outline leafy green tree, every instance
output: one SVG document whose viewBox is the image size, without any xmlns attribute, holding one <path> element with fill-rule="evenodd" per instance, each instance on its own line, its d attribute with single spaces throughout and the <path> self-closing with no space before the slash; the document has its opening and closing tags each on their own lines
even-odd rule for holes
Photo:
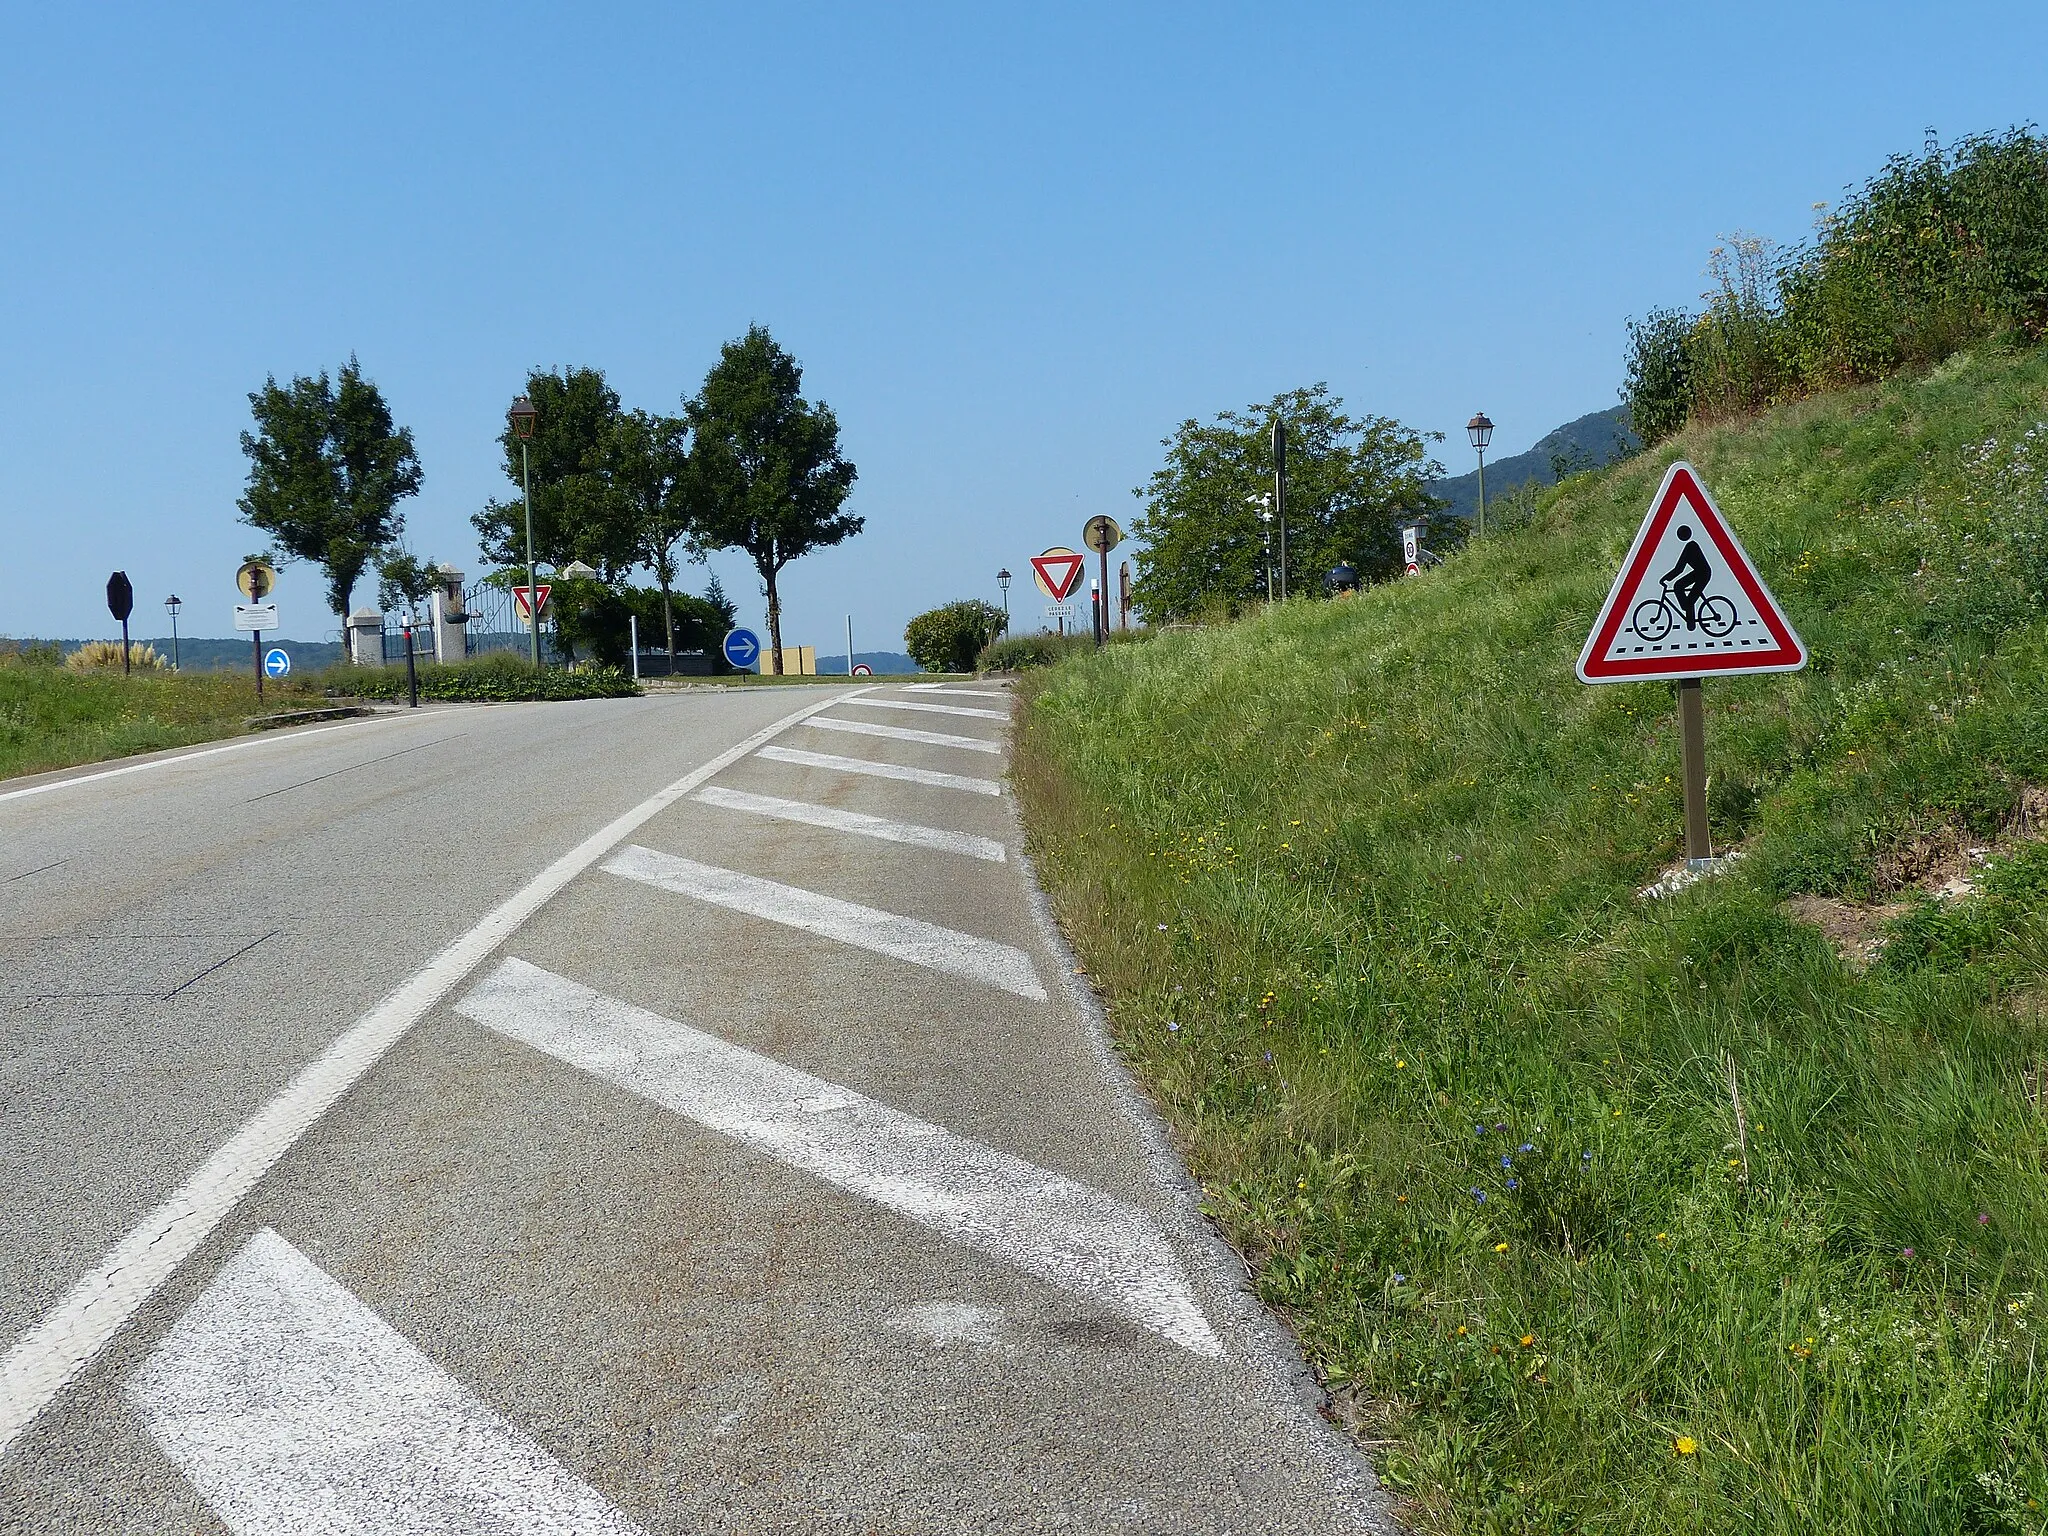
<svg viewBox="0 0 2048 1536">
<path fill-rule="evenodd" d="M 1461 525 L 1426 488 L 1444 472 L 1427 447 L 1442 435 L 1420 433 L 1384 416 L 1350 417 L 1324 384 L 1201 422 L 1189 418 L 1165 441 L 1167 461 L 1136 494 L 1146 508 L 1131 530 L 1142 545 L 1135 558 L 1134 604 L 1151 620 L 1172 620 L 1240 608 L 1265 598 L 1265 532 L 1259 499 L 1272 489 L 1271 426 L 1277 416 L 1287 425 L 1287 531 L 1290 586 L 1297 591 L 1319 591 L 1324 573 L 1344 561 L 1368 581 L 1402 571 L 1401 526 L 1422 524 L 1425 544 L 1440 548 L 1461 536 Z"/>
<path fill-rule="evenodd" d="M 441 576 L 432 559 L 420 559 L 401 551 L 386 554 L 379 562 L 379 602 L 387 612 L 398 609 L 415 610 L 429 599 L 441 585 Z"/>
<path fill-rule="evenodd" d="M 355 588 L 373 559 L 402 535 L 404 520 L 397 503 L 418 492 L 423 478 L 409 429 L 396 427 L 386 402 L 353 355 L 332 382 L 324 371 L 316 378 L 296 377 L 285 387 L 269 376 L 263 389 L 248 396 L 257 431 L 241 433 L 240 444 L 250 463 L 247 486 L 238 504 L 243 520 L 271 537 L 278 560 L 303 559 L 318 564 L 326 577 L 328 602 L 344 628 Z"/>
<path fill-rule="evenodd" d="M 565 368 L 558 372 L 529 371 L 525 391 L 537 411 L 532 438 L 526 443 L 532 490 L 535 563 L 559 567 L 580 560 L 598 570 L 607 582 L 615 581 L 639 561 L 639 539 L 629 498 L 618 494 L 608 462 L 622 415 L 619 398 L 596 368 Z M 485 557 L 502 567 L 524 571 L 526 559 L 526 518 L 523 497 L 517 489 L 508 499 L 492 501 L 472 517 Z M 521 443 L 509 421 L 500 435 L 506 475 L 516 489 L 522 482 Z"/>
<path fill-rule="evenodd" d="M 1002 610 L 982 600 L 964 600 L 942 606 L 912 618 L 905 632 L 906 649 L 923 670 L 935 672 L 971 672 L 981 651 L 1004 630 L 1004 616 Z"/>
<path fill-rule="evenodd" d="M 781 657 L 779 575 L 789 562 L 815 549 L 835 545 L 863 529 L 865 520 L 842 509 L 858 471 L 840 452 L 836 418 L 827 405 L 803 400 L 801 366 L 758 324 L 743 337 L 726 344 L 698 394 L 686 403 L 686 415 L 694 435 L 691 457 L 701 495 L 701 542 L 708 547 L 745 549 L 760 574 L 766 599 L 771 663 L 779 674 Z"/>
<path fill-rule="evenodd" d="M 680 557 L 700 561 L 705 557 L 694 541 L 697 519 L 694 495 L 697 479 L 688 449 L 688 426 L 678 418 L 656 416 L 637 409 L 622 414 L 611 426 L 603 463 L 612 491 L 628 511 L 635 534 L 635 555 L 655 575 L 662 600 L 661 618 L 670 658 L 676 653 L 675 605 L 672 591 Z"/>
</svg>

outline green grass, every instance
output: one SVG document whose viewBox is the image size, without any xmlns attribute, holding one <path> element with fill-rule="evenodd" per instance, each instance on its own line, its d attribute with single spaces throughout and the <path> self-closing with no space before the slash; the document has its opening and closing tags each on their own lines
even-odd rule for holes
<svg viewBox="0 0 2048 1536">
<path fill-rule="evenodd" d="M 1986 354 L 1907 380 L 1700 433 L 1547 494 L 1532 526 L 1477 546 L 1426 578 L 1066 661 L 1033 682 L 1015 770 L 1039 864 L 1129 1059 L 1164 1109 L 1219 1219 L 1425 1529 L 1459 1531 L 1954 1533 L 2047 1530 L 2048 1044 L 2040 985 L 2048 948 L 2048 847 L 2034 845 L 2034 787 L 2048 784 L 2048 629 L 2039 600 L 2048 517 L 2026 432 L 2048 416 L 2048 353 Z M 1571 675 L 1578 648 L 1665 465 L 1681 453 L 1698 467 L 1813 650 L 1808 672 L 1706 686 L 1715 839 L 1747 853 L 1732 872 L 1661 903 L 1634 894 L 1676 858 L 1681 824 L 1674 695 L 1668 684 L 1585 688 Z M 1880 962 L 1859 972 L 1783 905 L 1797 893 L 1909 903 Z M 1933 851 L 2003 837 L 2011 848 L 1977 899 L 1941 908 L 1911 892 Z"/>
</svg>

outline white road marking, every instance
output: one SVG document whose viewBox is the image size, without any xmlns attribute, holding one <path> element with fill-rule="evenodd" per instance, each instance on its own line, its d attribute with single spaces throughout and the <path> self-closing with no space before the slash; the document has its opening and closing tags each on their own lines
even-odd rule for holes
<svg viewBox="0 0 2048 1536">
<path fill-rule="evenodd" d="M 549 899 L 645 822 L 803 718 L 836 702 L 829 698 L 807 705 L 713 759 L 618 818 L 557 859 L 347 1030 L 263 1106 L 157 1208 L 151 1212 L 0 1358 L 0 1454 L 108 1342 L 123 1324 L 312 1124 L 351 1088 L 421 1018 Z"/>
<path fill-rule="evenodd" d="M 999 756 L 1004 748 L 1000 742 L 952 734 L 838 719 L 820 715 L 805 722 L 806 728 L 828 730 L 974 751 Z"/>
<path fill-rule="evenodd" d="M 420 716 L 376 716 L 351 720 L 337 724 L 296 730 L 276 730 L 257 736 L 147 761 L 11 790 L 0 791 L 0 803 L 96 783 L 112 778 L 150 771 L 257 746 L 301 740 L 335 731 L 354 729 L 378 723 L 393 724 L 408 719 L 434 718 L 440 711 L 432 711 Z"/>
<path fill-rule="evenodd" d="M 764 745 L 756 755 L 774 761 L 905 781 L 933 787 L 948 788 L 998 796 L 1003 792 L 1000 781 L 952 774 L 865 759 Z"/>
<path fill-rule="evenodd" d="M 456 1005 L 458 1013 L 638 1095 L 1126 1318 L 1199 1355 L 1224 1353 L 1160 1227 L 1149 1215 L 1102 1192 L 695 1029 L 626 1004 L 515 958 L 506 960 Z"/>
<path fill-rule="evenodd" d="M 399 1536 L 415 1533 L 570 1533 L 574 1536 L 638 1536 L 638 1527 L 470 1392 L 283 1238 L 265 1228 L 232 1258 L 129 1382 L 126 1392 L 156 1443 L 235 1536 L 290 1536 L 313 1531 Z"/>
<path fill-rule="evenodd" d="M 908 691 L 926 692 L 950 696 L 975 697 L 1002 700 L 1013 696 L 1004 690 L 987 690 L 957 687 L 932 683 L 904 685 Z"/>
<path fill-rule="evenodd" d="M 1047 995 L 1027 954 L 1009 945 L 795 887 L 629 844 L 600 866 L 606 872 L 747 915 L 754 916 L 965 979 L 981 982 L 1028 999 L 1044 1000 Z"/>
<path fill-rule="evenodd" d="M 994 839 L 915 824 L 904 823 L 833 807 L 795 801 L 711 785 L 698 790 L 692 798 L 707 804 L 886 840 L 966 855 L 992 862 L 1007 862 L 1006 846 Z"/>
<path fill-rule="evenodd" d="M 893 710 L 925 712 L 1006 721 L 1010 718 L 1008 712 L 968 706 L 957 706 L 905 700 L 887 700 L 872 698 L 848 698 L 840 702 Z"/>
</svg>

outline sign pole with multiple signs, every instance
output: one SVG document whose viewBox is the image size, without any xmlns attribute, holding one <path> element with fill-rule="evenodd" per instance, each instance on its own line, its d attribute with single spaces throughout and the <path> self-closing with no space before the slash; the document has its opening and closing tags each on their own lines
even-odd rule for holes
<svg viewBox="0 0 2048 1536">
<path fill-rule="evenodd" d="M 1105 644 L 1110 630 L 1108 553 L 1122 541 L 1122 531 L 1113 519 L 1104 515 L 1096 515 L 1088 520 L 1083 529 L 1083 546 L 1098 554 L 1100 561 L 1100 579 L 1095 589 L 1095 638 L 1098 645 Z"/>
<path fill-rule="evenodd" d="M 1073 611 L 1067 600 L 1079 584 L 1085 565 L 1085 557 L 1074 550 L 1061 546 L 1056 546 L 1030 559 L 1036 584 L 1053 602 L 1046 610 L 1046 616 L 1057 618 L 1060 634 L 1065 635 L 1065 621 Z"/>
<path fill-rule="evenodd" d="M 275 586 L 275 571 L 267 562 L 252 560 L 241 564 L 236 575 L 236 585 L 249 601 L 235 606 L 235 627 L 252 634 L 252 656 L 258 700 L 262 700 L 265 669 L 261 638 L 264 631 L 278 629 L 276 605 L 263 602 Z"/>
<path fill-rule="evenodd" d="M 1686 855 L 1690 868 L 1704 868 L 1712 859 L 1707 808 L 1702 677 L 1790 671 L 1805 667 L 1808 653 L 1737 538 L 1689 463 L 1671 465 L 1625 558 L 1579 658 L 1576 675 L 1587 684 L 1668 679 L 1677 683 L 1683 770 Z"/>
</svg>

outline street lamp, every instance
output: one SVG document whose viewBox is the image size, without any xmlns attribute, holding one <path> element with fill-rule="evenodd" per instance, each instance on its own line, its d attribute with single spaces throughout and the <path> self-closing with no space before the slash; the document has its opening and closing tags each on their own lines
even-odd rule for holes
<svg viewBox="0 0 2048 1536">
<path fill-rule="evenodd" d="M 1475 414 L 1467 424 L 1468 437 L 1478 456 L 1478 499 L 1477 532 L 1482 538 L 1484 534 L 1485 495 L 1484 490 L 1484 453 L 1491 440 L 1495 424 L 1481 411 Z"/>
<path fill-rule="evenodd" d="M 182 607 L 182 601 L 173 593 L 166 599 L 164 604 L 171 624 L 173 644 L 173 670 L 180 670 L 179 642 L 177 624 L 178 615 Z"/>
<path fill-rule="evenodd" d="M 538 626 L 539 609 L 534 557 L 528 445 L 533 433 L 537 412 L 530 399 L 523 395 L 516 398 L 509 410 L 509 419 L 520 444 L 525 515 L 526 568 L 532 665 L 537 672 L 541 666 Z"/>
<path fill-rule="evenodd" d="M 1004 612 L 1004 633 L 1008 630 L 1010 618 L 1007 594 L 1012 580 L 1012 573 L 1006 568 L 1001 568 L 997 574 L 997 581 L 1001 592 Z"/>
</svg>

